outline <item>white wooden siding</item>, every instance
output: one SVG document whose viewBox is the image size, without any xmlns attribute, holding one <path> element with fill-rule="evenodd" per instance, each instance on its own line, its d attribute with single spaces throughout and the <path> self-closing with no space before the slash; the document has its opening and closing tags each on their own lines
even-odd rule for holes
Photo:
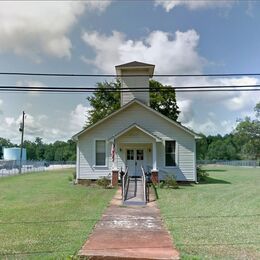
<svg viewBox="0 0 260 260">
<path fill-rule="evenodd" d="M 149 88 L 149 75 L 145 76 L 137 76 L 133 77 L 132 75 L 143 75 L 147 74 L 147 70 L 141 70 L 140 68 L 136 70 L 131 69 L 130 71 L 125 70 L 125 71 L 121 74 L 125 76 L 121 78 L 121 87 L 124 89 L 131 90 L 131 88 Z M 141 101 L 147 105 L 149 105 L 149 92 L 147 91 L 141 92 L 137 92 L 133 90 L 133 91 L 126 92 L 122 92 L 121 95 L 121 106 L 125 105 L 126 104 L 134 99 L 137 99 Z M 126 76 L 131 75 L 128 77 Z"/>
<path fill-rule="evenodd" d="M 80 179 L 94 179 L 103 176 L 107 176 L 111 171 L 112 166 L 110 153 L 111 149 L 111 143 L 107 143 L 107 167 L 94 167 L 93 148 L 93 140 L 98 139 L 103 139 L 107 140 L 117 133 L 124 130 L 127 127 L 135 123 L 164 140 L 176 140 L 177 167 L 165 167 L 164 148 L 164 142 L 161 143 L 157 142 L 157 166 L 162 179 L 165 173 L 175 173 L 178 180 L 196 181 L 195 175 L 194 146 L 195 139 L 192 135 L 172 124 L 163 118 L 142 106 L 137 103 L 133 103 L 132 105 L 100 124 L 79 136 L 79 157 L 80 165 L 79 169 Z M 133 136 L 125 134 L 116 140 L 116 146 L 122 138 L 123 137 L 129 142 L 143 142 L 149 142 L 153 138 L 143 133 L 139 133 L 140 137 L 136 136 L 136 140 Z M 124 165 L 124 157 L 117 152 L 115 162 L 117 167 L 119 168 Z"/>
<path fill-rule="evenodd" d="M 150 136 L 147 134 L 136 128 L 133 128 L 124 134 L 120 136 L 117 140 L 117 142 L 122 143 L 150 143 L 154 141 L 154 139 Z"/>
</svg>

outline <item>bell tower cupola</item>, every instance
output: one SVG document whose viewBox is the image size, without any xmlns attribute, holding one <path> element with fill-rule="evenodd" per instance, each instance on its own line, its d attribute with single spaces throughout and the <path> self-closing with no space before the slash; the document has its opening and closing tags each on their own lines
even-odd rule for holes
<svg viewBox="0 0 260 260">
<path fill-rule="evenodd" d="M 149 79 L 153 77 L 155 65 L 134 61 L 132 62 L 116 66 L 116 73 L 121 83 L 121 89 L 123 90 L 121 93 L 121 106 L 125 105 L 134 99 L 138 100 L 149 106 L 150 105 L 149 90 Z"/>
</svg>

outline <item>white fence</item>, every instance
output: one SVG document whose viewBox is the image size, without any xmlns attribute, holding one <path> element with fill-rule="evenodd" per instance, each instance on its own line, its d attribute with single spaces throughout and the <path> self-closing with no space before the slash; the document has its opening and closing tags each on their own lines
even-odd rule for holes
<svg viewBox="0 0 260 260">
<path fill-rule="evenodd" d="M 36 172 L 48 171 L 58 169 L 71 168 L 75 168 L 75 162 L 57 162 L 37 161 L 24 161 L 23 160 L 22 165 L 21 173 Z M 0 177 L 2 177 L 19 174 L 20 161 L 10 161 L 0 160 Z"/>
<path fill-rule="evenodd" d="M 252 167 L 259 167 L 260 165 L 260 161 L 254 160 L 229 160 L 231 161 L 223 160 L 199 160 L 198 159 L 197 164 L 211 164 L 222 165 L 235 166 Z"/>
</svg>

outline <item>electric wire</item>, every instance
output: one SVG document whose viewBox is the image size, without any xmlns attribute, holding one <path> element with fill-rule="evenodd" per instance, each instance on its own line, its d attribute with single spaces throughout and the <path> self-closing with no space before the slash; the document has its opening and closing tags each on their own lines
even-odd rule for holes
<svg viewBox="0 0 260 260">
<path fill-rule="evenodd" d="M 99 91 L 110 92 L 128 93 L 129 92 L 150 92 L 148 93 L 155 92 L 166 93 L 170 91 L 181 92 L 207 92 L 242 91 L 260 91 L 260 85 L 234 85 L 218 86 L 214 85 L 210 86 L 180 86 L 157 88 L 142 87 L 124 88 L 117 89 L 112 87 L 105 87 L 101 89 L 97 87 L 76 87 L 52 86 L 48 87 L 36 86 L 32 87 L 28 86 L 14 86 L 0 85 L 0 92 L 4 93 L 23 92 L 32 92 L 55 93 L 90 93 Z"/>
<path fill-rule="evenodd" d="M 99 88 L 98 87 L 86 86 L 82 87 L 76 86 L 40 86 L 34 85 L 33 87 L 31 86 L 27 86 L 7 85 L 0 85 L 0 89 L 36 89 L 57 90 L 99 90 Z M 211 85 L 191 86 L 165 86 L 162 88 L 157 88 L 164 91 L 176 89 L 206 89 L 233 88 L 233 89 L 240 88 L 260 88 L 260 84 L 253 84 L 248 85 Z M 135 86 L 137 87 L 125 88 L 121 88 L 120 87 L 120 91 L 136 90 L 146 90 L 153 91 L 158 90 L 155 88 L 145 87 L 139 86 Z M 108 90 L 119 91 L 119 89 L 117 89 L 113 87 L 104 87 L 101 89 L 106 90 Z"/>
<path fill-rule="evenodd" d="M 141 74 L 136 75 L 132 74 L 133 75 L 121 75 L 119 76 L 115 74 L 87 74 L 81 73 L 83 74 L 77 73 L 48 73 L 28 72 L 0 72 L 0 75 L 13 76 L 31 76 L 52 77 L 112 77 L 116 78 L 129 77 L 144 77 L 148 75 L 139 75 Z M 157 77 L 232 77 L 253 76 L 260 76 L 260 73 L 256 72 L 258 73 L 218 73 L 198 74 L 155 74 L 152 76 Z"/>
</svg>

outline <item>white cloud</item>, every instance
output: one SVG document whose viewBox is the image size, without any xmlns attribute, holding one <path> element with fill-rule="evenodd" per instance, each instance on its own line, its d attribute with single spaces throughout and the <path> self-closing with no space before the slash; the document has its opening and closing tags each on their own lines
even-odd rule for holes
<svg viewBox="0 0 260 260">
<path fill-rule="evenodd" d="M 209 118 L 205 118 L 205 120 L 201 122 L 201 121 L 193 119 L 188 123 L 184 123 L 185 126 L 188 127 L 198 133 L 202 133 L 206 135 L 213 135 L 222 134 L 222 135 L 230 133 L 234 130 L 237 123 L 236 124 L 236 120 L 218 120 Z"/>
<path fill-rule="evenodd" d="M 19 87 L 29 87 L 34 89 L 33 91 L 29 91 L 30 94 L 33 95 L 39 95 L 40 92 L 36 90 L 43 87 L 46 87 L 46 85 L 39 81 L 29 80 L 22 80 L 24 81 L 19 81 L 15 84 Z"/>
<path fill-rule="evenodd" d="M 24 139 L 34 141 L 36 137 L 41 137 L 44 142 L 53 142 L 59 140 L 67 140 L 71 138 L 74 134 L 82 130 L 87 120 L 87 114 L 90 108 L 91 107 L 86 107 L 79 103 L 73 110 L 69 111 L 63 111 L 57 115 L 54 110 L 52 115 L 46 114 L 33 115 L 27 112 L 25 115 L 25 124 Z M 0 120 L 3 124 L 0 124 L 0 132 L 2 137 L 9 139 L 13 142 L 19 144 L 21 136 L 21 132 L 19 132 L 19 127 L 22 120 L 22 115 L 16 116 L 9 115 L 5 114 L 0 115 Z"/>
<path fill-rule="evenodd" d="M 195 0 L 197 1 L 189 0 L 155 0 L 155 4 L 156 6 L 160 5 L 168 12 L 170 11 L 177 6 L 184 6 L 192 10 L 194 10 L 206 8 L 216 8 L 231 7 L 234 3 L 236 1 L 232 0 L 219 0 L 221 1 L 215 0 Z"/>
<path fill-rule="evenodd" d="M 71 52 L 72 44 L 68 36 L 68 34 L 73 26 L 77 23 L 78 19 L 83 13 L 85 11 L 104 11 L 111 1 L 0 1 L 0 52 L 12 52 L 16 54 L 28 56 L 38 62 L 41 62 L 41 55 L 44 54 L 61 58 L 65 57 L 70 58 Z"/>
<path fill-rule="evenodd" d="M 43 136 L 44 134 L 44 125 L 41 119 L 42 117 L 35 117 L 29 114 L 26 114 L 25 117 L 25 124 L 24 131 L 25 135 L 33 136 L 34 137 L 39 136 Z M 15 122 L 18 127 L 21 122 L 22 122 L 22 116 L 20 115 Z M 44 117 L 45 119 L 46 117 L 46 116 Z"/>
<path fill-rule="evenodd" d="M 1 109 L 2 103 L 3 105 L 3 100 L 0 99 L 0 107 Z M 2 115 L 2 110 L 0 109 L 0 115 L 1 113 Z"/>
<path fill-rule="evenodd" d="M 137 40 L 128 40 L 123 33 L 115 31 L 109 36 L 100 34 L 96 31 L 92 32 L 84 32 L 82 37 L 85 43 L 91 47 L 92 47 L 96 54 L 94 60 L 85 58 L 84 59 L 87 63 L 94 64 L 99 69 L 104 72 L 110 73 L 114 73 L 114 66 L 126 62 L 136 60 L 156 64 L 156 70 L 162 73 L 197 73 L 201 71 L 206 62 L 206 60 L 197 53 L 197 48 L 199 40 L 199 34 L 194 30 L 189 30 L 185 32 L 178 31 L 173 35 L 167 32 L 159 31 L 153 31 L 145 38 Z"/>
<path fill-rule="evenodd" d="M 246 14 L 251 17 L 253 18 L 254 16 L 254 5 L 255 3 L 253 1 L 249 0 L 247 4 Z"/>
<path fill-rule="evenodd" d="M 253 115 L 253 109 L 259 98 L 256 92 L 244 91 L 221 91 L 221 92 L 177 93 L 177 97 L 178 103 L 182 112 L 180 115 L 179 120 L 188 127 L 194 129 L 194 131 L 212 135 L 229 133 L 236 127 L 236 118 L 242 118 Z M 198 78 L 186 81 L 186 80 L 179 81 L 179 85 L 194 85 L 221 86 L 225 85 L 228 86 L 235 86 L 259 84 L 259 79 L 252 77 L 242 77 L 238 78 L 204 78 L 200 79 Z M 207 114 L 202 116 L 201 114 L 206 108 Z M 199 111 L 196 114 L 192 111 Z M 220 110 L 223 112 L 216 112 Z"/>
<path fill-rule="evenodd" d="M 256 92 L 244 91 L 238 91 L 230 93 L 233 95 L 229 100 L 224 101 L 225 106 L 230 110 L 240 110 L 248 108 L 251 108 L 252 104 L 256 104 L 259 98 L 258 97 L 255 93 Z M 254 85 L 259 84 L 259 79 L 252 77 L 242 77 L 240 78 L 223 79 L 221 80 L 224 84 L 226 83 L 232 85 L 238 85 L 236 86 L 243 85 Z"/>
<path fill-rule="evenodd" d="M 97 32 L 84 32 L 83 37 L 84 42 L 93 48 L 96 56 L 92 59 L 84 59 L 88 63 L 93 64 L 101 71 L 107 73 L 114 73 L 114 66 L 118 64 L 135 60 L 156 64 L 156 74 L 190 74 L 194 73 L 203 74 L 203 68 L 207 61 L 198 53 L 197 49 L 199 42 L 199 34 L 194 30 L 190 30 L 186 32 L 177 32 L 173 35 L 169 33 L 160 31 L 154 31 L 144 38 L 135 40 L 131 39 L 127 39 L 123 33 L 115 31 L 110 35 L 104 35 Z M 257 103 L 257 98 L 254 92 L 235 91 L 230 91 L 190 93 L 177 93 L 177 99 L 181 112 L 179 119 L 182 123 L 189 125 L 196 130 L 214 133 L 225 133 L 231 129 L 228 124 L 223 126 L 223 122 L 229 122 L 230 114 L 234 112 L 245 113 L 251 111 L 253 106 Z M 259 79 L 252 77 L 222 78 L 197 77 L 183 78 L 169 78 L 159 78 L 162 83 L 174 86 L 229 86 L 250 85 L 259 84 Z M 220 107 L 226 109 L 227 118 L 217 123 L 213 120 L 212 113 Z M 194 114 L 199 104 L 201 110 L 206 108 L 211 115 L 202 122 L 197 123 L 199 119 L 200 113 Z"/>
<path fill-rule="evenodd" d="M 239 91 L 234 89 L 234 91 L 222 91 L 216 92 L 182 93 L 177 94 L 178 99 L 182 100 L 189 99 L 193 100 L 198 100 L 203 103 L 214 104 L 220 104 L 226 107 L 230 111 L 236 111 L 246 109 L 251 109 L 253 104 L 257 103 L 257 96 L 255 92 L 247 91 Z M 177 86 L 235 86 L 252 85 L 259 84 L 259 79 L 254 77 L 247 77 L 225 78 L 220 77 L 216 78 L 208 78 L 205 77 L 201 78 L 193 78 L 183 79 L 185 78 L 177 79 L 168 79 L 166 83 Z"/>
<path fill-rule="evenodd" d="M 9 127 L 15 124 L 15 119 L 12 117 L 6 117 L 4 120 L 8 127 Z"/>
<path fill-rule="evenodd" d="M 88 111 L 89 111 L 90 107 L 86 107 L 81 104 L 78 104 L 74 110 L 70 112 L 70 127 L 73 135 L 74 134 L 78 131 L 78 132 L 81 131 L 86 124 Z"/>
<path fill-rule="evenodd" d="M 226 107 L 230 109 L 231 110 L 241 110 L 252 106 L 252 104 L 256 104 L 256 103 L 258 99 L 254 92 L 250 93 L 251 92 L 240 92 L 237 94 L 235 94 L 235 96 L 229 100 L 225 102 Z"/>
<path fill-rule="evenodd" d="M 25 139 L 29 140 L 33 140 L 38 136 L 42 137 L 49 133 L 49 130 L 47 126 L 46 122 L 48 118 L 46 115 L 40 115 L 37 117 L 35 117 L 29 114 L 25 114 Z M 3 118 L 3 120 L 4 124 L 1 124 L 0 127 L 1 136 L 7 138 L 16 143 L 20 143 L 20 135 L 19 128 L 20 124 L 22 121 L 22 115 L 20 115 L 16 118 L 11 116 L 7 116 Z"/>
<path fill-rule="evenodd" d="M 217 115 L 213 112 L 209 112 L 208 115 L 209 117 L 213 118 Z"/>
<path fill-rule="evenodd" d="M 177 101 L 177 105 L 178 105 L 181 112 L 180 113 L 178 119 L 180 122 L 184 124 L 189 122 L 192 121 L 193 117 L 194 117 L 194 113 L 192 105 L 192 101 L 187 99 L 183 100 L 181 100 Z"/>
</svg>

